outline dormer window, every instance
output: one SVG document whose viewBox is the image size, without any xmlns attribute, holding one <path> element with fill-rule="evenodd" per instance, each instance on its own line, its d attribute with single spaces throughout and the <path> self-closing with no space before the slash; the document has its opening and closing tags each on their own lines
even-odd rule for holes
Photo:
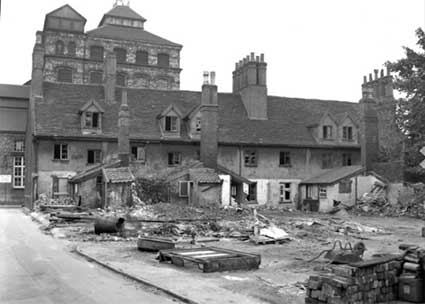
<svg viewBox="0 0 425 304">
<path fill-rule="evenodd" d="M 197 132 L 201 132 L 201 118 L 199 117 L 197 117 L 195 121 L 195 131 Z"/>
<path fill-rule="evenodd" d="M 323 139 L 332 139 L 333 135 L 333 127 L 330 125 L 324 125 L 322 129 L 323 131 Z"/>
<path fill-rule="evenodd" d="M 350 126 L 343 126 L 343 140 L 348 141 L 352 141 L 353 139 L 353 128 Z"/>
<path fill-rule="evenodd" d="M 102 116 L 103 110 L 97 102 L 93 100 L 87 103 L 80 109 L 81 119 L 81 126 L 83 133 L 100 133 L 102 125 Z"/>
<path fill-rule="evenodd" d="M 177 125 L 178 121 L 176 116 L 166 116 L 165 119 L 165 131 L 168 132 L 177 132 L 178 130 L 178 129 Z"/>
</svg>

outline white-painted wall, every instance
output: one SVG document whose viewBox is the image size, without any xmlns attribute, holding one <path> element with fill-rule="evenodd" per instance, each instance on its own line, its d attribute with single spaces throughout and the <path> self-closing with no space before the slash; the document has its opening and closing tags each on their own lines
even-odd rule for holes
<svg viewBox="0 0 425 304">
<path fill-rule="evenodd" d="M 260 205 L 268 204 L 276 206 L 281 204 L 280 201 L 280 183 L 291 183 L 291 201 L 285 204 L 294 206 L 297 202 L 298 194 L 298 185 L 301 180 L 299 179 L 250 179 L 257 183 L 257 200 Z"/>
<path fill-rule="evenodd" d="M 231 179 L 230 175 L 219 175 L 219 177 L 222 181 L 222 187 L 221 200 L 221 204 L 224 206 L 226 206 L 230 204 L 231 190 Z"/>
</svg>

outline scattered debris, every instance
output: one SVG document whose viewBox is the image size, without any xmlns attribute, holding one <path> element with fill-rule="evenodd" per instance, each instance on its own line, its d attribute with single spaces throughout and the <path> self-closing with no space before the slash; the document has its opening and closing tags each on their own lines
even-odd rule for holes
<svg viewBox="0 0 425 304">
<path fill-rule="evenodd" d="M 349 264 L 349 263 L 361 261 L 366 248 L 363 242 L 357 242 L 353 247 L 349 241 L 343 246 L 341 240 L 337 240 L 333 243 L 333 247 L 330 249 L 324 250 L 317 255 L 313 258 L 308 261 L 311 262 L 317 259 L 325 253 L 324 258 L 330 260 L 330 263 L 337 264 Z M 336 248 L 338 244 L 339 248 Z"/>
</svg>

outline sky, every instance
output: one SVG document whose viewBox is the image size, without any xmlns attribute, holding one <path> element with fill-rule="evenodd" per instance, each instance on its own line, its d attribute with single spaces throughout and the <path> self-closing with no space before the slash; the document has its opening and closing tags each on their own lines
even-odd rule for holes
<svg viewBox="0 0 425 304">
<path fill-rule="evenodd" d="M 232 0 L 130 0 L 130 7 L 147 19 L 145 30 L 184 46 L 181 52 L 181 89 L 200 91 L 203 71 L 215 71 L 219 92 L 230 92 L 232 88 L 232 73 L 235 63 L 251 52 L 264 53 L 267 64 L 267 83 L 269 95 L 291 97 L 339 100 L 357 102 L 361 97 L 361 85 L 364 75 L 372 73 L 374 69 L 381 69 L 386 61 L 394 61 L 404 56 L 403 46 L 416 47 L 415 29 L 425 25 L 425 0 Z M 46 14 L 65 4 L 69 4 L 87 19 L 86 31 L 96 28 L 103 15 L 112 8 L 115 0 L 1 0 L 0 33 L 0 83 L 22 84 L 31 78 L 31 56 L 37 30 L 42 30 Z"/>
</svg>

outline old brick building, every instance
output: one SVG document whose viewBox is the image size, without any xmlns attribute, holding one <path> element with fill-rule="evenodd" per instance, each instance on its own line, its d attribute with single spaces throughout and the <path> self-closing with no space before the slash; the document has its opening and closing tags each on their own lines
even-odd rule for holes
<svg viewBox="0 0 425 304">
<path fill-rule="evenodd" d="M 218 93 L 214 74 L 208 75 L 200 92 L 179 90 L 180 52 L 182 46 L 147 32 L 144 28 L 145 19 L 127 6 L 116 6 L 103 16 L 97 29 L 85 32 L 84 27 L 86 20 L 70 6 L 66 5 L 46 15 L 43 31 L 37 32 L 33 58 L 29 119 L 26 141 L 26 200 L 29 207 L 41 192 L 51 197 L 65 197 L 76 191 L 72 179 L 82 173 L 92 174 L 100 166 L 113 163 L 118 157 L 118 114 L 122 96 L 127 96 L 130 113 L 130 151 L 133 157 L 130 166 L 134 176 L 150 176 L 158 172 L 167 172 L 180 167 L 189 168 L 191 164 L 200 160 L 208 167 L 213 169 L 224 177 L 223 189 L 222 204 L 229 204 L 231 197 L 239 201 L 256 200 L 261 204 L 296 204 L 300 195 L 298 186 L 301 181 L 331 168 L 361 164 L 360 141 L 361 108 L 358 103 L 270 96 L 267 93 L 267 65 L 263 55 L 256 56 L 252 53 L 237 63 L 233 75 L 233 91 L 229 93 Z M 303 195 L 327 195 L 317 188 L 316 193 L 308 192 Z M 181 196 L 187 196 L 187 190 L 180 191 Z"/>
</svg>

